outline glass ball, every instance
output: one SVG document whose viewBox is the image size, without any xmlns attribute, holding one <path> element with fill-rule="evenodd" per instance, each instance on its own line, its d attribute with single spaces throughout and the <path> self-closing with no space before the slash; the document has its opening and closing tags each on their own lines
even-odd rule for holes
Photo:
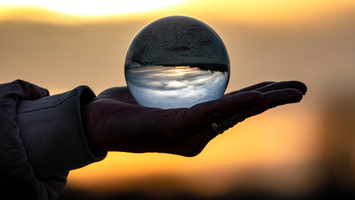
<svg viewBox="0 0 355 200">
<path fill-rule="evenodd" d="M 225 91 L 228 84 L 230 72 L 230 67 L 228 54 L 223 42 L 214 30 L 204 23 L 193 18 L 182 16 L 173 16 L 160 19 L 153 22 L 144 27 L 136 36 L 133 40 L 128 50 L 125 65 L 125 76 L 128 88 L 136 101 L 143 106 L 167 109 L 172 108 L 190 107 L 196 104 L 221 98 Z"/>
</svg>

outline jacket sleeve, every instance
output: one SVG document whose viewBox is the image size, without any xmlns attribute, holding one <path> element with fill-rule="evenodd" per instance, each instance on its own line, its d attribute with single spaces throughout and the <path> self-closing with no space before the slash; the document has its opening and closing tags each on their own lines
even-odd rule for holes
<svg viewBox="0 0 355 200">
<path fill-rule="evenodd" d="M 106 156 L 106 152 L 94 152 L 90 147 L 87 141 L 83 126 L 81 112 L 81 106 L 96 96 L 87 86 L 79 86 L 71 91 L 57 95 L 50 96 L 35 100 L 22 100 L 17 107 L 17 119 L 21 132 L 20 136 L 27 153 L 28 159 L 37 177 L 41 179 L 45 179 L 56 174 L 62 174 L 72 169 L 79 168 L 94 162 L 102 160 Z"/>
</svg>

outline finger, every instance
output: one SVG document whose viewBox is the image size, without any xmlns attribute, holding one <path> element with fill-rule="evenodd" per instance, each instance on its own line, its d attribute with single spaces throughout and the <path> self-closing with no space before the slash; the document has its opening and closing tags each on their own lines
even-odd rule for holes
<svg viewBox="0 0 355 200">
<path fill-rule="evenodd" d="M 203 140 L 207 143 L 216 136 L 213 132 L 210 126 L 212 120 L 230 115 L 237 110 L 242 110 L 253 105 L 262 103 L 264 98 L 262 93 L 253 91 L 254 92 L 245 92 L 234 95 L 210 102 L 202 103 L 185 110 L 184 114 L 178 117 L 175 121 L 177 121 L 180 127 L 185 127 L 180 131 L 185 134 L 181 134 L 182 138 L 176 147 L 176 152 L 181 152 L 180 155 L 193 155 L 191 148 L 195 149 L 196 146 L 196 150 L 192 151 L 197 152 L 201 147 L 197 149 L 196 144 L 200 144 Z"/>
<path fill-rule="evenodd" d="M 291 88 L 299 90 L 302 94 L 306 94 L 307 90 L 307 86 L 303 83 L 298 81 L 285 81 L 283 82 L 279 82 L 267 85 L 264 86 L 257 89 L 256 90 L 264 93 L 267 92 L 282 89 Z"/>
<path fill-rule="evenodd" d="M 275 82 L 268 81 L 266 82 L 262 82 L 248 87 L 241 89 L 237 91 L 232 92 L 224 95 L 224 96 L 228 96 L 243 92 L 256 90 L 257 89 L 265 86 L 268 85 L 275 83 Z"/>
<path fill-rule="evenodd" d="M 265 99 L 263 103 L 254 106 L 249 108 L 230 116 L 226 117 L 223 119 L 221 119 L 221 123 L 224 128 L 227 129 L 234 126 L 236 124 L 250 117 L 261 113 L 269 109 L 282 105 L 299 102 L 303 98 L 303 94 L 299 90 L 295 89 L 281 89 L 283 90 L 278 90 L 265 93 Z"/>
<path fill-rule="evenodd" d="M 295 89 L 283 89 L 281 90 L 273 91 L 265 93 L 264 102 L 262 103 L 247 107 L 243 110 L 237 110 L 234 114 L 220 118 L 215 118 L 213 122 L 220 122 L 225 130 L 231 127 L 247 118 L 261 113 L 271 108 L 289 103 L 293 103 L 298 102 L 302 99 L 303 95 L 299 90 Z M 205 147 L 216 135 L 213 131 L 210 124 L 213 121 L 211 121 L 206 124 L 197 132 L 191 135 L 187 135 L 187 139 L 179 145 L 177 152 L 179 152 L 178 154 L 189 157 L 198 155 Z"/>
<path fill-rule="evenodd" d="M 21 87 L 23 93 L 23 97 L 24 99 L 33 100 L 41 98 L 49 95 L 49 91 L 48 90 L 38 86 L 22 80 L 17 80 L 14 82 L 17 82 Z"/>
<path fill-rule="evenodd" d="M 253 105 L 262 103 L 264 100 L 264 96 L 262 93 L 255 91 L 245 92 L 233 95 L 216 100 L 208 102 L 198 104 L 185 111 L 184 115 L 180 118 L 185 122 L 183 123 L 189 124 L 194 126 L 199 125 L 204 125 L 211 122 L 212 119 L 219 118 L 223 116 L 232 114 L 238 110 L 242 110 Z"/>
</svg>

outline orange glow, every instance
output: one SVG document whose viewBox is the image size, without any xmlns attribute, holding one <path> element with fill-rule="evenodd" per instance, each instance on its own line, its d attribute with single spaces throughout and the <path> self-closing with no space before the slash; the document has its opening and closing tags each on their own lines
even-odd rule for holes
<svg viewBox="0 0 355 200">
<path fill-rule="evenodd" d="M 190 158 L 166 154 L 149 153 L 145 154 L 117 153 L 110 153 L 105 160 L 71 172 L 69 182 L 72 187 L 90 191 L 92 193 L 113 193 L 123 189 L 129 189 L 129 187 L 118 183 L 120 179 L 123 184 L 127 179 L 134 179 L 147 177 L 162 174 L 178 174 L 186 179 L 190 179 L 196 182 L 197 187 L 202 184 L 204 188 L 209 187 L 215 187 L 214 183 L 204 183 L 204 179 L 195 179 L 206 173 L 213 172 L 209 177 L 223 177 L 218 181 L 228 185 L 228 175 L 231 171 L 257 167 L 259 168 L 309 162 L 315 159 L 313 154 L 308 153 L 317 151 L 316 140 L 319 127 L 319 118 L 315 115 L 309 112 L 306 117 L 302 112 L 295 112 L 291 115 L 288 115 L 284 112 L 280 112 L 273 115 L 268 114 L 250 119 L 238 125 L 212 141 L 201 154 L 196 157 Z M 298 126 L 302 123 L 302 127 Z"/>
<path fill-rule="evenodd" d="M 136 4 L 136 6 L 117 4 L 117 1 L 106 1 L 116 4 L 109 6 L 100 6 L 94 9 L 84 9 L 72 7 L 66 4 L 67 1 L 59 1 L 56 9 L 56 4 L 50 5 L 44 1 L 33 5 L 22 3 L 27 1 L 18 0 L 18 4 L 4 4 L 12 1 L 0 1 L 0 20 L 13 19 L 22 19 L 62 24 L 83 23 L 106 20 L 136 20 L 138 19 L 151 20 L 168 15 L 187 15 L 193 17 L 214 20 L 232 21 L 254 23 L 288 23 L 292 22 L 305 23 L 321 17 L 329 16 L 333 13 L 337 13 L 351 8 L 355 5 L 355 1 L 339 0 L 340 1 L 324 0 L 301 0 L 295 1 L 273 0 L 266 1 L 262 0 L 237 1 L 231 0 L 216 1 L 212 0 L 170 1 L 164 1 L 165 3 L 160 6 L 159 1 L 145 1 L 150 6 L 145 6 L 142 4 Z M 94 7 L 94 4 L 89 4 Z M 121 7 L 125 9 L 118 9 Z"/>
<path fill-rule="evenodd" d="M 119 1 L 108 0 L 92 1 L 75 1 L 65 0 L 57 1 L 35 0 L 30 1 L 24 0 L 0 0 L 0 5 L 2 4 L 6 6 L 25 6 L 37 8 L 42 8 L 59 12 L 69 14 L 75 15 L 90 16 L 100 16 L 120 14 L 125 13 L 140 12 L 142 11 L 159 9 L 174 5 L 182 2 L 185 0 L 153 0 L 147 1 L 141 0 Z"/>
</svg>

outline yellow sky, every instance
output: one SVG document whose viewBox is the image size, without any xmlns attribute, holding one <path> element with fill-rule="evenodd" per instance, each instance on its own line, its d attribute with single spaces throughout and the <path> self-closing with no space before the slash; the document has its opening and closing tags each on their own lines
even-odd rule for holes
<svg viewBox="0 0 355 200">
<path fill-rule="evenodd" d="M 91 21 L 101 21 L 143 19 L 154 19 L 159 16 L 170 15 L 187 15 L 198 18 L 207 18 L 215 20 L 261 23 L 275 23 L 304 22 L 311 21 L 317 18 L 340 12 L 344 10 L 353 8 L 355 1 L 351 0 L 340 0 L 336 1 L 328 0 L 299 0 L 295 1 L 275 0 L 249 0 L 247 1 L 241 0 L 173 0 L 164 2 L 157 0 L 151 1 L 142 1 L 143 3 L 136 3 L 136 1 L 132 1 L 134 6 L 130 4 L 125 5 L 124 1 L 98 1 L 90 4 L 85 1 L 79 1 L 75 4 L 70 1 L 56 1 L 62 3 L 54 4 L 48 4 L 49 1 L 25 1 L 21 0 L 11 1 L 2 0 L 0 3 L 0 20 L 22 19 L 54 23 L 78 23 Z M 31 5 L 23 4 L 26 2 L 36 2 Z M 7 2 L 19 2 L 17 4 Z M 150 7 L 146 3 L 151 2 Z"/>
</svg>

